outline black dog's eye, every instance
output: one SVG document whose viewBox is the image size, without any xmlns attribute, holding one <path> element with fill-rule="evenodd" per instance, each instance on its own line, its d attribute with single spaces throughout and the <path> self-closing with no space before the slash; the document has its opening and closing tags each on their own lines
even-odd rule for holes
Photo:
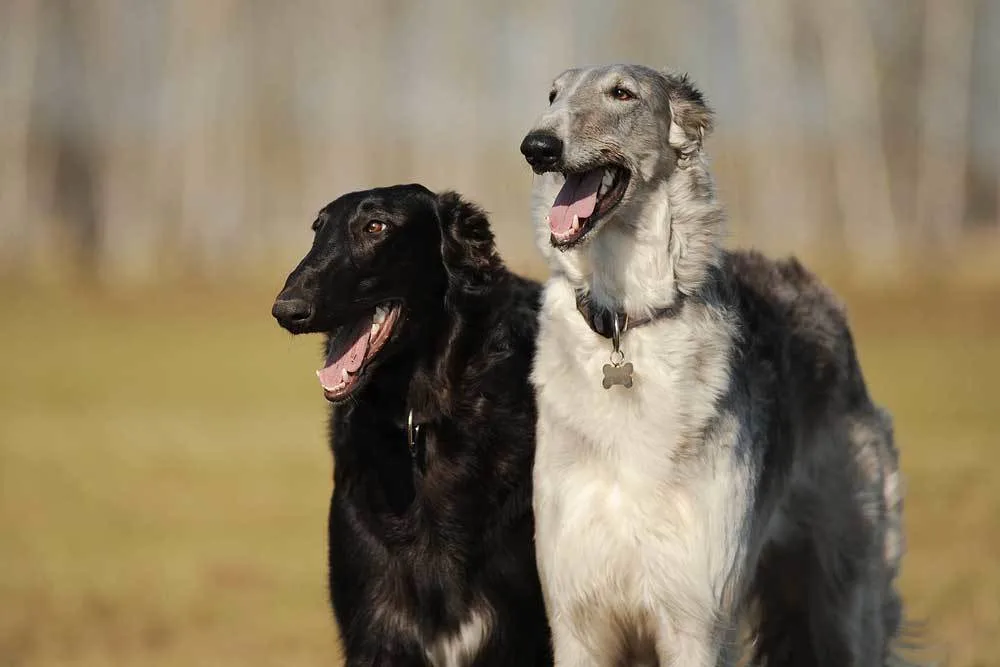
<svg viewBox="0 0 1000 667">
<path fill-rule="evenodd" d="M 365 232 L 371 234 L 379 234 L 383 232 L 387 229 L 388 225 L 382 221 L 374 220 L 369 222 L 365 225 L 364 230 Z"/>
<path fill-rule="evenodd" d="M 555 90 L 553 90 L 549 92 L 548 100 L 551 105 L 554 101 L 556 97 L 557 93 Z"/>
<path fill-rule="evenodd" d="M 615 86 L 610 92 L 611 96 L 616 100 L 625 102 L 635 100 L 636 96 L 632 92 L 621 86 Z"/>
</svg>

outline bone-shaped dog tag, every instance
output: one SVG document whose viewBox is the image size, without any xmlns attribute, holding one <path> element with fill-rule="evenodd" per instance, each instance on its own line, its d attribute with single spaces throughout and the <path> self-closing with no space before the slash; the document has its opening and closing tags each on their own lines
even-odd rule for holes
<svg viewBox="0 0 1000 667">
<path fill-rule="evenodd" d="M 603 380 L 602 385 L 606 390 L 615 385 L 620 385 L 626 388 L 631 388 L 633 383 L 633 366 L 631 362 L 627 362 L 616 364 L 605 364 L 603 367 Z"/>
<path fill-rule="evenodd" d="M 632 363 L 625 361 L 625 356 L 620 346 L 621 330 L 618 313 L 612 316 L 612 352 L 608 364 L 603 365 L 603 380 L 602 385 L 605 389 L 609 389 L 613 386 L 618 385 L 628 388 L 632 387 L 633 381 L 632 377 L 633 369 Z M 627 327 L 627 316 L 626 318 L 626 329 Z"/>
</svg>

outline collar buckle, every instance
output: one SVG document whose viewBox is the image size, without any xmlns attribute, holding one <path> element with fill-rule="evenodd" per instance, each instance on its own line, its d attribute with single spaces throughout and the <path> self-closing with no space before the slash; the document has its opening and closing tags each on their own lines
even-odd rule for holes
<svg viewBox="0 0 1000 667">
<path fill-rule="evenodd" d="M 422 425 L 415 423 L 414 416 L 414 410 L 409 408 L 407 418 L 407 445 L 415 469 L 420 473 L 424 472 L 423 454 L 421 444 L 421 437 Z"/>
</svg>

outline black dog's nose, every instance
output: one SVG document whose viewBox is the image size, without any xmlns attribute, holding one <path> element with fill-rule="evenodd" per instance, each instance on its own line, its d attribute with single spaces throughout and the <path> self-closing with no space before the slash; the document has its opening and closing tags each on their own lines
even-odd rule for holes
<svg viewBox="0 0 1000 667">
<path fill-rule="evenodd" d="M 524 139 L 520 147 L 521 152 L 532 167 L 537 170 L 553 169 L 562 158 L 563 143 L 558 137 L 546 132 L 531 132 Z"/>
<path fill-rule="evenodd" d="M 272 315 L 282 324 L 301 324 L 306 322 L 313 316 L 313 310 L 310 304 L 303 299 L 279 299 L 274 302 L 272 309 Z"/>
</svg>

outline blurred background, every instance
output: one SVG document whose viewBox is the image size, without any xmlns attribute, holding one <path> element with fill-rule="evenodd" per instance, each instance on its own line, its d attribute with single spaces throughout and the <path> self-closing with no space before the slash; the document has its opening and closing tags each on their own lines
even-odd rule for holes
<svg viewBox="0 0 1000 667">
<path fill-rule="evenodd" d="M 332 464 L 325 446 L 325 403 L 313 376 L 320 341 L 285 336 L 269 317 L 270 300 L 311 241 L 310 223 L 319 207 L 347 190 L 411 181 L 460 191 L 490 210 L 502 253 L 516 269 L 544 278 L 544 268 L 532 244 L 527 211 L 532 177 L 516 147 L 546 100 L 550 80 L 565 67 L 623 60 L 688 71 L 718 112 L 718 129 L 707 145 L 730 217 L 731 244 L 803 256 L 844 297 L 872 394 L 895 415 L 907 487 L 908 554 L 902 580 L 911 615 L 922 622 L 933 656 L 957 667 L 1000 664 L 1000 393 L 1000 3 L 995 0 L 513 0 L 503 3 L 286 0 L 1 0 L 0 5 L 0 368 L 0 665 L 337 665 L 337 644 L 325 592 L 325 516 Z"/>
</svg>

